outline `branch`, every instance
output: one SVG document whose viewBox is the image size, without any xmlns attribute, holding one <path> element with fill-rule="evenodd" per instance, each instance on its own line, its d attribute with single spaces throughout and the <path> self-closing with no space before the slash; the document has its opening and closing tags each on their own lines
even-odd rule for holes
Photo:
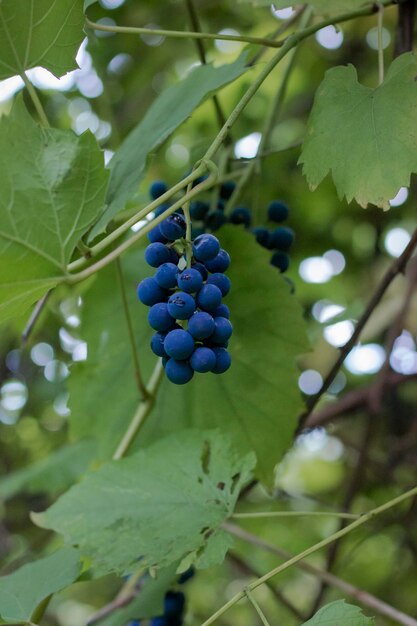
<svg viewBox="0 0 417 626">
<path fill-rule="evenodd" d="M 417 244 L 417 229 L 401 256 L 396 259 L 389 268 L 377 288 L 358 322 L 352 335 L 348 342 L 341 348 L 340 355 L 323 382 L 321 389 L 307 401 L 307 411 L 302 414 L 299 420 L 297 434 L 305 427 L 313 410 L 316 406 L 323 395 L 329 388 L 343 364 L 348 355 L 357 342 L 363 329 L 371 316 L 374 310 L 378 305 L 386 291 L 398 274 L 403 273 L 409 260 L 412 255 Z"/>
<path fill-rule="evenodd" d="M 361 604 L 372 609 L 381 614 L 404 626 L 417 626 L 417 620 L 390 605 L 369 593 L 351 584 L 328 572 L 324 571 L 313 565 L 299 561 L 295 566 L 305 572 L 323 581 L 359 602 Z M 283 549 L 270 544 L 246 531 L 237 526 L 228 524 L 227 529 L 237 537 L 261 548 L 287 561 L 294 558 L 292 554 Z M 299 619 L 304 619 L 301 615 Z"/>
<path fill-rule="evenodd" d="M 21 338 L 21 342 L 23 348 L 28 341 L 29 337 L 33 330 L 53 290 L 54 289 L 49 289 L 45 294 L 36 304 L 32 313 L 24 329 Z"/>
</svg>

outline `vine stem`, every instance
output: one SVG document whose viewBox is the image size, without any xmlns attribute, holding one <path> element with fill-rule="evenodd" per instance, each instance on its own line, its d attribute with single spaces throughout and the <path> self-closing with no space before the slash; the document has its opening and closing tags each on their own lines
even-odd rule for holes
<svg viewBox="0 0 417 626">
<path fill-rule="evenodd" d="M 112 458 L 113 460 L 117 460 L 125 456 L 137 434 L 144 424 L 154 405 L 156 393 L 161 382 L 163 374 L 163 369 L 162 362 L 159 358 L 146 388 L 147 392 L 147 397 L 141 401 L 138 408 L 122 438 Z"/>
<path fill-rule="evenodd" d="M 320 517 L 327 516 L 342 519 L 358 519 L 362 516 L 355 514 L 340 512 L 328 512 L 306 511 L 281 511 L 277 512 L 264 512 L 242 513 L 235 513 L 230 517 L 233 519 L 246 519 L 269 518 L 305 517 L 313 517 L 315 516 Z"/>
<path fill-rule="evenodd" d="M 384 60 L 383 37 L 383 27 L 384 7 L 382 4 L 378 4 L 377 28 L 378 38 L 378 65 L 379 85 L 383 84 L 384 78 Z"/>
<path fill-rule="evenodd" d="M 36 110 L 38 114 L 39 118 L 41 122 L 44 127 L 49 129 L 50 125 L 43 106 L 35 89 L 28 77 L 25 71 L 22 71 L 20 75 L 23 81 Z"/>
<path fill-rule="evenodd" d="M 270 626 L 270 625 L 266 617 L 258 603 L 251 592 L 249 588 L 245 588 L 245 594 L 257 613 L 260 618 L 263 625 L 266 626 Z"/>
<path fill-rule="evenodd" d="M 373 509 L 356 520 L 344 528 L 334 533 L 327 538 L 321 541 L 284 562 L 250 584 L 244 589 L 236 594 L 200 626 L 208 626 L 214 622 L 246 595 L 245 589 L 252 591 L 280 573 L 293 566 L 311 555 L 361 526 L 377 516 L 412 497 L 417 495 L 417 487 L 415 487 L 395 498 L 390 500 L 382 505 Z M 230 531 L 227 525 L 224 525 L 225 529 Z"/>
<path fill-rule="evenodd" d="M 317 405 L 322 396 L 331 385 L 349 353 L 356 344 L 363 329 L 388 288 L 397 275 L 404 271 L 417 245 L 417 229 L 416 229 L 404 251 L 392 264 L 388 269 L 370 300 L 364 312 L 359 320 L 351 337 L 346 344 L 342 347 L 338 358 L 330 370 L 317 394 L 311 397 L 307 403 L 307 411 L 301 415 L 297 430 L 298 434 L 309 420 L 311 413 Z"/>
</svg>

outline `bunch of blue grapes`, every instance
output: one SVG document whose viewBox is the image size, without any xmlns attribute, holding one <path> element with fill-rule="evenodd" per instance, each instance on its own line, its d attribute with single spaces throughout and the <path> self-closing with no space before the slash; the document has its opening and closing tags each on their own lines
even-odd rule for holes
<svg viewBox="0 0 417 626">
<path fill-rule="evenodd" d="M 139 300 L 149 307 L 148 320 L 151 327 L 156 331 L 151 340 L 151 350 L 162 359 L 167 379 L 176 384 L 185 384 L 193 378 L 195 372 L 221 374 L 227 371 L 231 364 L 231 357 L 227 349 L 233 329 L 229 317 L 229 309 L 221 300 L 229 293 L 231 285 L 230 280 L 225 274 L 230 264 L 229 254 L 220 247 L 219 241 L 213 234 L 201 234 L 192 241 L 191 267 L 187 267 L 186 255 L 186 221 L 179 211 L 166 218 L 149 232 L 150 243 L 145 251 L 145 259 L 150 266 L 156 269 L 154 276 L 142 280 L 139 284 L 137 290 Z"/>
<path fill-rule="evenodd" d="M 182 592 L 176 591 L 168 591 L 165 596 L 164 601 L 164 610 L 163 615 L 154 617 L 148 622 L 149 626 L 182 626 L 185 607 L 185 596 Z M 128 626 L 141 626 L 142 622 L 141 620 L 132 620 Z"/>
<path fill-rule="evenodd" d="M 224 211 L 226 202 L 231 196 L 236 186 L 233 181 L 229 181 L 220 186 L 220 197 L 215 208 L 211 210 L 209 202 L 199 200 L 192 202 L 190 208 L 191 217 L 194 223 L 198 222 L 197 226 L 193 227 L 193 236 L 197 236 L 208 231 L 214 232 L 223 225 L 227 223 L 242 225 L 253 233 L 258 243 L 269 250 L 273 251 L 271 259 L 271 264 L 276 267 L 283 273 L 287 271 L 290 261 L 288 253 L 294 242 L 294 233 L 292 229 L 281 225 L 272 229 L 262 226 L 252 228 L 252 215 L 249 208 L 242 206 L 235 207 L 228 217 Z M 288 205 L 279 200 L 273 200 L 267 208 L 268 221 L 280 224 L 288 219 L 289 213 Z"/>
</svg>

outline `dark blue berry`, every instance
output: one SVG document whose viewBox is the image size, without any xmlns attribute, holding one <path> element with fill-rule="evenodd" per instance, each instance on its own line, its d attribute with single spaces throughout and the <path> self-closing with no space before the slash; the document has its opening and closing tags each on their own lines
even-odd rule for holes
<svg viewBox="0 0 417 626">
<path fill-rule="evenodd" d="M 196 304 L 194 298 L 190 295 L 184 292 L 176 292 L 170 296 L 169 300 L 167 305 L 169 313 L 173 318 L 181 320 L 185 320 L 191 317 L 194 312 L 196 308 Z"/>
<path fill-rule="evenodd" d="M 178 584 L 183 584 L 185 583 L 192 578 L 195 574 L 195 570 L 193 566 L 192 566 L 178 576 Z"/>
<path fill-rule="evenodd" d="M 164 601 L 164 616 L 168 618 L 179 616 L 181 616 L 184 610 L 185 604 L 185 596 L 182 592 L 168 591 L 165 596 Z"/>
<path fill-rule="evenodd" d="M 216 273 L 220 272 L 221 273 L 225 272 L 228 268 L 230 264 L 230 256 L 225 250 L 221 249 L 215 258 L 204 263 L 206 268 L 211 272 Z"/>
<path fill-rule="evenodd" d="M 202 175 L 193 181 L 192 186 L 193 188 L 199 184 L 200 184 L 205 181 L 208 177 L 208 175 Z"/>
<path fill-rule="evenodd" d="M 231 196 L 236 187 L 236 183 L 233 181 L 226 181 L 221 185 L 220 190 L 220 197 L 226 200 L 230 199 Z"/>
<path fill-rule="evenodd" d="M 230 314 L 229 308 L 225 304 L 221 304 L 213 313 L 213 317 L 223 317 L 229 320 Z"/>
<path fill-rule="evenodd" d="M 151 619 L 149 623 L 149 626 L 169 626 L 168 624 L 168 620 L 164 617 L 166 616 L 159 616 Z"/>
<path fill-rule="evenodd" d="M 212 335 L 215 329 L 215 325 L 213 317 L 209 313 L 205 312 L 195 312 L 191 317 L 188 322 L 188 330 L 195 339 L 202 340 L 206 339 Z"/>
<path fill-rule="evenodd" d="M 164 342 L 164 349 L 167 355 L 178 360 L 185 360 L 192 354 L 195 346 L 194 340 L 190 333 L 182 329 L 176 329 L 169 332 L 166 336 Z"/>
<path fill-rule="evenodd" d="M 210 284 L 205 284 L 200 290 L 197 295 L 196 301 L 199 307 L 204 310 L 210 312 L 214 311 L 221 304 L 222 294 L 220 290 L 217 286 Z"/>
<path fill-rule="evenodd" d="M 201 227 L 196 227 L 192 226 L 191 234 L 192 238 L 193 239 L 194 239 L 201 235 L 205 233 L 205 229 Z"/>
<path fill-rule="evenodd" d="M 284 221 L 288 218 L 289 212 L 288 206 L 284 203 L 277 200 L 273 200 L 269 205 L 267 210 L 268 214 L 268 219 L 275 222 L 280 222 Z"/>
<path fill-rule="evenodd" d="M 203 281 L 207 280 L 208 274 L 208 272 L 205 266 L 201 263 L 200 263 L 197 262 L 192 264 L 193 269 L 197 269 L 200 273 L 202 275 Z"/>
<path fill-rule="evenodd" d="M 162 357 L 167 357 L 164 347 L 164 341 L 167 334 L 157 332 L 152 336 L 150 344 L 151 348 L 155 355 Z"/>
<path fill-rule="evenodd" d="M 156 199 L 164 194 L 168 189 L 168 188 L 167 184 L 163 181 L 159 180 L 156 180 L 152 182 L 152 183 L 149 190 L 150 196 L 152 199 Z"/>
<path fill-rule="evenodd" d="M 294 241 L 294 232 L 291 228 L 285 227 L 279 227 L 273 231 L 270 236 L 270 246 L 274 249 L 282 250 L 286 251 L 290 249 Z"/>
<path fill-rule="evenodd" d="M 175 321 L 168 311 L 168 305 L 165 303 L 157 303 L 152 306 L 149 311 L 148 316 L 148 321 L 151 327 L 155 330 L 161 332 L 167 332 L 175 327 Z"/>
<path fill-rule="evenodd" d="M 236 207 L 230 215 L 229 221 L 234 224 L 239 225 L 244 225 L 245 227 L 249 227 L 251 223 L 251 213 L 249 209 L 245 207 Z"/>
<path fill-rule="evenodd" d="M 159 286 L 164 288 L 169 289 L 173 288 L 177 286 L 177 281 L 178 269 L 177 265 L 173 263 L 168 262 L 164 263 L 160 266 L 155 274 L 155 280 Z"/>
<path fill-rule="evenodd" d="M 167 362 L 165 366 L 165 371 L 167 376 L 170 381 L 176 384 L 185 384 L 191 380 L 194 374 L 194 372 L 190 365 L 185 361 L 180 361 L 170 358 Z"/>
<path fill-rule="evenodd" d="M 190 215 L 193 220 L 203 220 L 208 212 L 210 208 L 208 202 L 197 200 L 190 203 Z"/>
<path fill-rule="evenodd" d="M 172 260 L 172 253 L 170 249 L 164 244 L 159 242 L 149 244 L 145 251 L 145 259 L 147 263 L 151 266 L 156 268 L 163 264 Z"/>
<path fill-rule="evenodd" d="M 207 228 L 214 231 L 218 229 L 227 222 L 227 218 L 222 209 L 215 209 L 217 210 L 210 211 L 207 215 L 205 220 L 205 224 Z"/>
<path fill-rule="evenodd" d="M 201 274 L 197 269 L 193 268 L 189 268 L 182 271 L 177 277 L 177 283 L 179 288 L 187 293 L 194 293 L 200 290 L 203 284 L 203 278 Z"/>
<path fill-rule="evenodd" d="M 209 340 L 215 344 L 225 344 L 231 336 L 233 331 L 233 327 L 229 320 L 223 317 L 217 317 L 214 319 L 215 325 L 215 329 L 214 333 L 210 336 Z"/>
<path fill-rule="evenodd" d="M 154 210 L 154 213 L 156 217 L 160 215 L 166 211 L 170 206 L 170 204 L 166 203 L 165 203 L 161 205 Z"/>
<path fill-rule="evenodd" d="M 288 269 L 289 265 L 290 262 L 289 257 L 286 253 L 278 251 L 273 254 L 271 258 L 271 264 L 279 269 L 282 273 L 286 271 Z"/>
<path fill-rule="evenodd" d="M 178 213 L 173 213 L 163 220 L 160 225 L 160 229 L 163 236 L 164 236 L 170 241 L 174 241 L 185 236 L 186 232 L 186 222 L 183 216 Z"/>
<path fill-rule="evenodd" d="M 167 243 L 167 239 L 162 235 L 160 228 L 160 224 L 157 224 L 148 234 L 148 238 L 151 243 L 159 242 L 163 243 Z"/>
<path fill-rule="evenodd" d="M 255 227 L 257 228 L 253 228 L 251 232 L 255 235 L 256 240 L 260 245 L 264 247 L 268 247 L 269 239 L 270 235 L 269 230 L 263 227 Z"/>
<path fill-rule="evenodd" d="M 225 274 L 221 273 L 214 273 L 207 278 L 207 284 L 211 284 L 215 285 L 219 288 L 221 292 L 223 297 L 229 293 L 231 286 L 231 282 L 229 278 Z"/>
<path fill-rule="evenodd" d="M 216 374 L 221 374 L 225 372 L 230 368 L 231 364 L 231 357 L 228 351 L 224 348 L 212 348 L 215 354 L 216 358 L 216 365 L 211 371 Z"/>
<path fill-rule="evenodd" d="M 190 359 L 190 364 L 193 370 L 200 373 L 205 373 L 211 371 L 216 365 L 216 357 L 212 349 L 207 347 L 197 347 L 193 353 Z"/>
<path fill-rule="evenodd" d="M 193 250 L 193 254 L 196 259 L 203 262 L 209 261 L 215 258 L 218 254 L 220 250 L 220 244 L 218 240 L 214 235 L 209 234 L 201 235 L 195 239 L 192 246 Z"/>
<path fill-rule="evenodd" d="M 147 306 L 151 306 L 157 303 L 163 302 L 166 298 L 166 292 L 157 282 L 154 277 L 149 277 L 142 280 L 139 284 L 137 288 L 137 294 L 140 301 Z"/>
</svg>

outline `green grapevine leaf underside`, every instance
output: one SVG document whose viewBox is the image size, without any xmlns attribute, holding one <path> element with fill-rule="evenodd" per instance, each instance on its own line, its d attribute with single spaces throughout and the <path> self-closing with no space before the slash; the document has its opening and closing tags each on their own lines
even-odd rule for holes
<svg viewBox="0 0 417 626">
<path fill-rule="evenodd" d="M 229 371 L 221 376 L 199 374 L 183 388 L 164 380 L 159 391 L 155 407 L 138 439 L 140 446 L 153 441 L 162 435 L 184 427 L 217 428 L 231 434 L 240 451 L 254 450 L 258 458 L 257 476 L 270 485 L 272 481 L 273 469 L 291 443 L 298 415 L 303 408 L 297 382 L 299 373 L 295 362 L 296 356 L 308 350 L 305 327 L 300 306 L 289 290 L 287 283 L 269 263 L 269 253 L 259 246 L 251 235 L 239 227 L 229 226 L 218 232 L 222 244 L 231 254 L 232 264 L 228 273 L 232 281 L 232 290 L 225 300 L 230 308 L 234 332 L 230 345 L 233 363 Z M 102 271 L 84 297 L 82 334 L 88 343 L 88 361 L 74 365 L 69 381 L 72 437 L 95 437 L 100 441 L 102 457 L 110 456 L 135 411 L 140 398 L 136 387 L 125 321 L 114 267 Z M 152 272 L 143 259 L 143 250 L 138 250 L 122 260 L 141 365 L 146 379 L 156 360 L 149 347 L 151 333 L 146 319 L 148 309 L 136 301 L 135 284 Z M 107 402 L 107 390 L 112 387 L 112 403 Z"/>
<path fill-rule="evenodd" d="M 369 618 L 364 615 L 359 607 L 352 605 L 346 604 L 344 600 L 339 600 L 324 606 L 309 620 L 302 625 L 305 626 L 335 626 L 339 624 L 342 626 L 373 626 L 374 622 L 374 618 Z"/>
<path fill-rule="evenodd" d="M 75 60 L 76 53 L 84 37 L 83 27 L 84 21 L 82 0 L 1 0 L 0 5 L 0 80 L 22 73 L 26 70 L 37 66 L 41 66 L 51 71 L 55 76 L 59 77 L 78 67 Z"/>
<path fill-rule="evenodd" d="M 64 278 L 67 265 L 77 243 L 103 208 L 108 175 L 104 167 L 103 156 L 92 134 L 88 132 L 78 138 L 72 131 L 44 130 L 35 123 L 25 109 L 22 101 L 18 100 L 9 116 L 0 118 L 0 184 L 2 192 L 0 199 L 0 320 L 20 314 L 48 290 Z"/>
<path fill-rule="evenodd" d="M 126 203 L 135 192 L 142 176 L 149 156 L 157 148 L 182 124 L 203 101 L 240 76 L 246 71 L 246 53 L 244 53 L 233 63 L 218 67 L 214 67 L 210 64 L 197 67 L 188 74 L 185 79 L 171 86 L 160 94 L 147 112 L 145 116 L 122 143 L 110 162 L 111 173 L 108 192 L 106 201 L 108 205 L 104 213 L 91 232 L 90 239 L 102 231 L 108 223 Z"/>
<path fill-rule="evenodd" d="M 241 488 L 249 480 L 255 460 L 251 454 L 243 458 L 238 456 L 226 438 L 219 433 L 188 430 L 178 432 L 125 459 L 107 464 L 97 471 L 88 475 L 81 483 L 73 487 L 44 513 L 33 515 L 34 520 L 42 526 L 63 534 L 67 543 L 76 544 L 82 553 L 91 558 L 98 572 L 128 572 L 138 567 L 165 567 L 195 552 L 196 561 L 203 555 L 206 543 L 210 543 L 210 535 L 226 534 L 218 527 L 232 512 Z M 220 562 L 225 557 L 222 552 Z"/>
<path fill-rule="evenodd" d="M 299 163 L 303 163 L 303 171 L 310 186 L 315 189 L 330 171 L 340 198 L 345 197 L 349 203 L 354 199 L 363 207 L 372 204 L 385 208 L 389 208 L 389 200 L 395 196 L 400 187 L 409 185 L 411 173 L 417 172 L 417 152 L 415 148 L 417 141 L 417 56 L 408 52 L 394 60 L 382 85 L 373 89 L 362 85 L 358 82 L 356 70 L 353 66 L 337 67 L 328 71 L 316 94 L 314 105 L 309 119 L 307 133 Z"/>
<path fill-rule="evenodd" d="M 47 557 L 25 565 L 9 575 L 0 577 L 0 616 L 5 621 L 15 623 L 28 622 L 39 603 L 50 595 L 67 587 L 77 579 L 81 571 L 81 565 L 78 552 L 70 547 L 64 547 Z"/>
</svg>

